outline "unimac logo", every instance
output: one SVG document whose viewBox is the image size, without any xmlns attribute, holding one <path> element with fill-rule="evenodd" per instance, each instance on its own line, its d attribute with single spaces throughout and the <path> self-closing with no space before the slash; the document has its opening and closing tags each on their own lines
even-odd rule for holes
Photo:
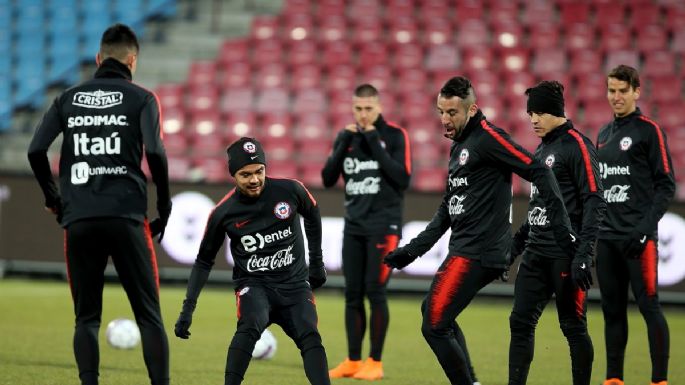
<svg viewBox="0 0 685 385">
<path fill-rule="evenodd" d="M 78 92 L 74 94 L 72 105 L 81 107 L 99 109 L 106 109 L 123 103 L 123 93 L 118 91 L 108 91 L 98 90 L 93 92 Z"/>
<path fill-rule="evenodd" d="M 241 238 L 241 242 L 246 252 L 253 252 L 264 247 L 269 244 L 289 237 L 293 234 L 290 226 L 284 230 L 279 230 L 267 235 L 262 235 L 261 233 L 257 233 L 253 235 L 246 235 Z"/>
<path fill-rule="evenodd" d="M 600 162 L 599 165 L 601 178 L 605 180 L 608 176 L 621 175 L 630 175 L 630 166 L 610 166 L 606 163 Z"/>
<path fill-rule="evenodd" d="M 367 170 L 375 170 L 379 169 L 379 165 L 377 161 L 373 160 L 361 161 L 356 158 L 345 158 L 343 164 L 344 172 L 349 175 L 350 174 L 356 174 L 362 171 Z"/>
<path fill-rule="evenodd" d="M 118 166 L 108 167 L 106 166 L 90 167 L 88 163 L 84 162 L 79 162 L 72 165 L 71 172 L 71 182 L 75 185 L 79 185 L 87 183 L 90 177 L 90 176 L 107 175 L 127 175 L 127 170 L 126 166 Z"/>
</svg>

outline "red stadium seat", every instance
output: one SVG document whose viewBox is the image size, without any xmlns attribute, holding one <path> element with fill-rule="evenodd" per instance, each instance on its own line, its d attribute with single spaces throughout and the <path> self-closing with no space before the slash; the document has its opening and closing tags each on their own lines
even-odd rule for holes
<svg viewBox="0 0 685 385">
<path fill-rule="evenodd" d="M 260 123 L 260 127 L 261 137 L 265 140 L 276 140 L 274 139 L 282 140 L 285 138 L 292 141 L 292 118 L 290 112 L 278 112 L 270 111 L 261 114 Z"/>
<path fill-rule="evenodd" d="M 308 189 L 313 188 L 323 188 L 323 183 L 321 175 L 321 170 L 323 169 L 324 163 L 306 163 L 304 164 L 299 164 L 297 174 L 297 179 L 301 181 Z"/>
<path fill-rule="evenodd" d="M 169 176 L 170 180 L 175 181 L 182 181 L 187 179 L 191 166 L 189 159 L 186 157 L 173 157 L 169 156 L 168 159 L 168 164 Z"/>
<path fill-rule="evenodd" d="M 401 95 L 400 104 L 400 110 L 403 118 L 407 121 L 415 121 L 423 119 L 427 117 L 434 117 L 437 90 L 432 93 L 417 92 L 411 93 L 406 93 Z"/>
<path fill-rule="evenodd" d="M 192 88 L 190 91 L 189 97 L 186 101 L 188 110 L 193 114 L 199 111 L 213 111 L 217 109 L 219 95 L 218 88 L 212 84 L 207 84 L 203 86 Z"/>
<path fill-rule="evenodd" d="M 175 108 L 163 108 L 161 117 L 162 119 L 162 130 L 165 137 L 169 135 L 178 135 L 176 134 L 185 135 L 186 130 L 185 125 L 186 121 L 185 112 L 182 107 L 177 107 Z"/>
<path fill-rule="evenodd" d="M 324 84 L 328 91 L 336 91 L 351 92 L 357 85 L 357 72 L 354 66 L 348 65 L 338 65 L 329 68 L 327 72 L 327 77 Z"/>
<path fill-rule="evenodd" d="M 454 45 L 448 44 L 441 45 L 434 45 L 429 47 L 426 56 L 425 68 L 428 70 L 457 70 L 459 63 L 459 57 L 457 49 Z"/>
<path fill-rule="evenodd" d="M 283 60 L 283 44 L 277 39 L 270 39 L 266 40 L 259 40 L 254 43 L 252 49 L 251 62 L 255 66 L 259 67 L 273 63 L 281 63 Z"/>
<path fill-rule="evenodd" d="M 318 59 L 319 53 L 318 47 L 314 41 L 310 39 L 305 39 L 303 40 L 293 40 L 289 45 L 285 53 L 288 65 L 292 68 L 303 65 L 316 63 Z"/>
<path fill-rule="evenodd" d="M 613 23 L 608 23 L 606 24 L 601 24 L 600 33 L 599 48 L 606 52 L 629 49 L 630 45 L 632 39 L 630 29 L 623 24 Z"/>
<path fill-rule="evenodd" d="M 602 57 L 600 53 L 595 50 L 587 49 L 581 49 L 570 52 L 570 65 L 569 70 L 570 74 L 578 77 L 582 77 L 589 74 L 601 71 L 603 67 L 602 64 Z"/>
<path fill-rule="evenodd" d="M 352 119 L 352 108 L 353 88 L 343 90 L 339 90 L 329 93 L 328 104 L 328 111 L 331 118 L 339 116 L 343 116 L 347 118 Z M 338 127 L 341 128 L 345 125 Z"/>
<path fill-rule="evenodd" d="M 397 45 L 393 55 L 391 63 L 395 68 L 399 69 L 422 68 L 425 55 L 422 48 L 419 44 L 409 43 Z"/>
<path fill-rule="evenodd" d="M 457 23 L 457 25 L 463 22 L 467 22 L 473 20 L 483 20 L 484 18 L 483 2 L 478 0 L 462 0 L 454 3 L 456 16 L 453 20 Z"/>
<path fill-rule="evenodd" d="M 535 78 L 532 73 L 522 71 L 520 72 L 508 72 L 503 74 L 502 82 L 504 87 L 501 94 L 502 94 L 506 100 L 513 99 L 525 98 L 525 90 L 536 85 Z"/>
<path fill-rule="evenodd" d="M 648 88 L 647 88 L 643 78 L 642 91 L 644 94 L 643 98 L 652 102 L 660 104 L 669 103 L 673 103 L 678 101 L 682 102 L 683 98 L 682 93 L 682 82 L 678 79 L 672 76 L 665 76 L 650 78 L 648 84 Z M 683 121 L 682 126 L 685 126 L 685 121 Z M 647 94 L 646 91 L 650 91 Z"/>
<path fill-rule="evenodd" d="M 606 61 L 605 66 L 605 72 L 608 72 L 615 67 L 620 64 L 624 64 L 630 66 L 634 68 L 640 68 L 640 64 L 639 55 L 637 51 L 627 50 L 616 50 L 607 53 Z"/>
<path fill-rule="evenodd" d="M 192 176 L 193 180 L 200 180 L 212 183 L 224 183 L 229 182 L 230 178 L 226 156 L 225 155 L 217 156 L 209 156 L 200 154 L 191 158 L 192 172 Z"/>
<path fill-rule="evenodd" d="M 299 91 L 309 89 L 321 88 L 322 84 L 322 71 L 320 66 L 315 64 L 309 64 L 307 65 L 302 65 L 295 67 L 290 77 L 290 82 L 289 80 L 290 88 L 294 91 Z"/>
<path fill-rule="evenodd" d="M 191 140 L 199 135 L 208 135 L 220 130 L 220 120 L 219 113 L 215 110 L 210 110 L 206 111 L 198 111 L 191 116 L 190 130 L 186 132 Z"/>
<path fill-rule="evenodd" d="M 397 75 L 398 80 L 395 84 L 395 91 L 399 96 L 415 92 L 422 93 L 427 92 L 428 77 L 425 70 L 418 68 L 406 69 L 398 70 Z"/>
<path fill-rule="evenodd" d="M 258 112 L 284 112 L 289 110 L 290 106 L 290 100 L 288 90 L 284 88 L 271 88 L 263 90 L 257 95 L 255 109 Z"/>
<path fill-rule="evenodd" d="M 591 25 L 585 22 L 577 22 L 579 23 L 568 24 L 564 24 L 565 40 L 565 45 L 570 51 L 581 50 L 591 50 L 595 48 L 597 39 L 595 30 L 593 25 Z"/>
<path fill-rule="evenodd" d="M 608 103 L 586 103 L 584 106 L 582 117 L 579 121 L 586 129 L 595 130 L 607 123 L 612 119 L 612 113 Z"/>
<path fill-rule="evenodd" d="M 356 20 L 364 18 L 379 20 L 381 15 L 381 9 L 380 2 L 373 0 L 353 0 L 348 2 L 347 11 L 348 18 L 352 20 Z"/>
<path fill-rule="evenodd" d="M 218 78 L 218 71 L 216 62 L 212 60 L 197 60 L 190 63 L 188 78 L 187 77 L 188 86 L 192 88 L 199 87 L 203 87 L 208 84 L 213 84 L 217 82 Z"/>
<path fill-rule="evenodd" d="M 235 62 L 244 62 L 249 61 L 249 54 L 250 50 L 248 40 L 244 38 L 234 38 L 223 41 L 217 56 L 217 62 L 224 66 L 228 65 Z"/>
<path fill-rule="evenodd" d="M 412 177 L 412 185 L 417 191 L 424 192 L 444 192 L 446 187 L 446 183 L 447 171 L 445 167 L 434 167 L 430 168 L 418 169 L 414 171 L 414 175 Z"/>
<path fill-rule="evenodd" d="M 411 146 L 432 145 L 438 141 L 441 137 L 441 132 L 439 128 L 439 120 L 434 116 L 425 116 L 419 119 L 412 119 L 406 120 L 407 132 L 409 136 Z"/>
<path fill-rule="evenodd" d="M 298 141 L 322 141 L 330 142 L 332 139 L 332 134 L 327 117 L 326 113 L 310 113 L 308 114 L 304 114 L 296 115 L 296 121 L 294 125 L 293 134 Z"/>
<path fill-rule="evenodd" d="M 388 66 L 379 64 L 371 67 L 363 66 L 359 68 L 361 71 L 360 80 L 359 78 L 360 83 L 368 83 L 372 85 L 376 88 L 384 95 L 381 96 L 387 98 L 388 96 L 387 92 L 391 89 L 392 85 L 393 77 L 391 70 Z"/>
<path fill-rule="evenodd" d="M 491 2 L 489 6 L 489 10 L 486 14 L 488 15 L 489 19 L 491 25 L 496 25 L 502 23 L 510 23 L 512 22 L 517 23 L 518 21 L 519 7 L 517 2 L 511 1 L 502 1 L 500 2 Z"/>
<path fill-rule="evenodd" d="M 290 13 L 299 13 L 297 14 L 306 13 L 311 13 L 313 7 L 314 1 L 310 0 L 285 0 L 283 5 L 283 9 Z"/>
<path fill-rule="evenodd" d="M 595 24 L 607 23 L 612 24 L 612 23 L 621 24 L 625 23 L 626 13 L 626 8 L 624 4 L 612 1 L 613 2 L 601 3 L 596 3 L 594 6 L 594 18 Z"/>
<path fill-rule="evenodd" d="M 252 22 L 250 30 L 250 35 L 253 39 L 258 40 L 270 40 L 276 36 L 280 33 L 279 26 L 279 21 L 277 17 L 272 15 L 258 15 L 260 16 L 255 16 Z"/>
<path fill-rule="evenodd" d="M 493 39 L 492 43 L 494 47 L 503 48 L 512 48 L 521 47 L 524 43 L 524 31 L 521 25 L 510 22 L 501 22 L 503 23 L 492 25 L 493 32 L 492 33 Z"/>
<path fill-rule="evenodd" d="M 383 35 L 383 28 L 378 19 L 372 18 L 368 15 L 359 19 L 353 17 L 350 19 L 352 23 L 351 30 L 355 31 L 350 36 L 350 41 L 354 44 L 361 47 L 363 45 L 370 42 L 375 42 L 382 41 Z"/>
<path fill-rule="evenodd" d="M 414 17 L 417 15 L 415 5 L 413 0 L 393 0 L 385 4 L 384 16 L 386 20 L 390 22 L 395 19 L 407 17 Z"/>
<path fill-rule="evenodd" d="M 560 25 L 566 26 L 575 24 L 586 23 L 588 22 L 590 14 L 590 4 L 583 2 L 574 1 L 572 2 L 568 2 L 561 5 L 561 10 Z"/>
<path fill-rule="evenodd" d="M 661 25 L 655 24 L 651 24 L 649 25 L 643 25 L 636 28 L 636 48 L 645 55 L 648 55 L 655 51 L 668 50 L 668 39 L 666 31 Z"/>
<path fill-rule="evenodd" d="M 422 28 L 423 36 L 422 42 L 426 45 L 452 43 L 454 31 L 451 23 L 442 16 L 440 18 L 432 18 L 425 21 Z"/>
<path fill-rule="evenodd" d="M 313 36 L 326 44 L 326 45 L 332 42 L 343 41 L 347 41 L 347 33 L 348 29 L 347 20 L 341 13 L 331 13 L 317 17 L 319 24 L 318 32 Z M 320 4 L 318 9 L 322 9 L 322 5 Z M 324 9 L 322 12 L 330 12 Z"/>
<path fill-rule="evenodd" d="M 529 69 L 529 53 L 527 49 L 523 48 L 502 48 L 497 51 L 497 56 L 499 56 L 500 68 L 501 71 L 523 71 Z"/>
<path fill-rule="evenodd" d="M 551 49 L 563 46 L 560 40 L 560 28 L 555 22 L 537 22 L 529 25 L 529 40 L 528 44 L 531 48 L 544 49 Z"/>
<path fill-rule="evenodd" d="M 194 135 L 192 139 L 192 153 L 197 155 L 206 156 L 220 156 L 226 150 L 226 143 L 224 143 L 224 138 L 222 134 L 219 130 L 216 130 L 204 135 Z"/>
<path fill-rule="evenodd" d="M 658 111 L 657 121 L 665 131 L 669 132 L 679 130 L 685 127 L 685 110 L 682 103 L 682 98 L 679 100 L 668 102 L 657 105 L 657 113 Z"/>
<path fill-rule="evenodd" d="M 628 7 L 630 16 L 629 19 L 629 25 L 636 30 L 645 25 L 656 24 L 661 23 L 661 9 L 658 5 L 647 2 L 640 3 L 629 4 Z"/>
<path fill-rule="evenodd" d="M 171 109 L 182 108 L 184 104 L 184 85 L 180 84 L 170 83 L 165 83 L 158 86 L 155 90 L 155 92 L 159 100 L 162 110 Z"/>
<path fill-rule="evenodd" d="M 685 53 L 685 27 L 681 27 L 674 31 L 671 46 L 671 51 L 682 54 Z M 685 66 L 682 67 L 685 68 Z"/>
<path fill-rule="evenodd" d="M 547 48 L 543 49 L 538 49 L 533 52 L 532 67 L 535 74 L 539 74 L 553 72 L 560 72 L 566 70 L 566 64 L 568 60 L 566 55 L 566 51 L 562 48 Z"/>
<path fill-rule="evenodd" d="M 269 164 L 269 169 L 267 169 L 267 175 L 274 177 L 285 177 L 292 178 L 296 177 L 295 146 L 295 141 L 289 137 L 282 137 L 278 138 L 263 138 L 262 142 L 264 150 L 267 155 Z"/>
<path fill-rule="evenodd" d="M 255 113 L 250 110 L 245 110 L 243 111 L 235 111 L 230 113 L 224 121 L 225 133 L 227 139 L 227 143 L 231 143 L 241 137 L 258 137 L 259 133 L 257 127 L 257 121 Z"/>
<path fill-rule="evenodd" d="M 482 112 L 487 118 L 489 121 L 498 122 L 502 121 L 505 117 L 505 110 L 503 102 L 501 98 L 494 95 L 489 95 L 491 96 L 478 97 L 478 105 Z"/>
<path fill-rule="evenodd" d="M 456 45 L 462 48 L 467 47 L 482 48 L 489 45 L 490 41 L 489 42 L 490 31 L 489 27 L 480 19 L 470 19 L 460 22 L 458 25 L 457 33 L 455 41 Z"/>
<path fill-rule="evenodd" d="M 223 69 L 223 74 L 221 82 L 222 89 L 241 88 L 250 87 L 252 83 L 252 69 L 249 63 L 245 62 L 235 62 L 231 63 L 225 63 Z"/>
<path fill-rule="evenodd" d="M 479 72 L 468 73 L 467 76 L 471 81 L 476 93 L 478 100 L 482 97 L 493 97 L 491 98 L 499 97 L 500 93 L 500 88 L 501 82 L 496 73 L 488 71 L 488 72 L 483 71 Z M 447 78 L 442 81 L 443 83 L 447 80 Z"/>
<path fill-rule="evenodd" d="M 666 7 L 666 11 L 665 28 L 672 32 L 674 32 L 679 29 L 682 29 L 685 24 L 685 5 L 679 0 L 673 0 L 677 2 L 677 3 Z"/>
<path fill-rule="evenodd" d="M 460 69 L 467 72 L 482 71 L 488 71 L 493 69 L 493 53 L 488 47 L 469 47 L 462 50 L 462 59 Z"/>
<path fill-rule="evenodd" d="M 303 165 L 308 163 L 321 164 L 325 163 L 326 160 L 330 154 L 332 146 L 332 139 L 326 138 L 324 139 L 311 139 L 299 140 L 296 142 L 297 150 L 297 160 L 299 164 Z"/>
<path fill-rule="evenodd" d="M 221 101 L 220 108 L 221 112 L 228 113 L 235 111 L 239 111 L 248 110 L 253 108 L 254 92 L 252 88 L 231 88 L 226 91 L 223 96 Z"/>
<path fill-rule="evenodd" d="M 371 41 L 360 45 L 359 47 L 357 64 L 358 68 L 362 68 L 382 65 L 385 66 L 388 64 L 389 52 L 388 47 L 383 41 Z"/>
<path fill-rule="evenodd" d="M 553 23 L 555 19 L 555 11 L 554 2 L 544 1 L 533 1 L 529 2 L 524 2 L 524 7 L 521 20 L 523 24 L 533 28 L 539 23 L 546 24 L 548 25 Z M 531 38 L 534 36 L 531 32 Z M 550 22 L 543 22 L 546 20 Z"/>
<path fill-rule="evenodd" d="M 253 82 L 256 88 L 260 89 L 277 88 L 281 88 L 285 86 L 286 80 L 286 69 L 284 65 L 278 62 L 275 62 L 270 64 L 266 64 L 259 68 L 253 75 Z"/>
<path fill-rule="evenodd" d="M 346 12 L 346 4 L 338 0 L 321 0 L 316 2 L 316 11 L 314 12 L 315 18 L 320 23 L 324 23 L 328 22 L 324 19 L 341 17 L 347 19 L 345 14 Z M 325 40 L 339 40 L 337 39 L 329 39 L 326 36 Z"/>
<path fill-rule="evenodd" d="M 347 65 L 354 64 L 353 57 L 353 51 L 350 43 L 344 40 L 337 41 L 334 41 L 324 44 L 322 48 L 323 50 L 321 59 L 321 64 L 326 67 L 329 67 L 337 65 Z"/>
<path fill-rule="evenodd" d="M 326 107 L 326 99 L 323 90 L 319 89 L 306 89 L 301 91 L 300 91 L 294 95 L 291 111 L 295 114 L 321 113 L 325 111 Z"/>
<path fill-rule="evenodd" d="M 676 59 L 674 54 L 669 51 L 654 51 L 644 57 L 644 63 L 640 75 L 648 77 L 661 76 L 668 76 L 676 73 Z"/>
<path fill-rule="evenodd" d="M 598 104 L 607 104 L 607 79 L 606 74 L 596 71 L 579 74 L 577 78 L 577 83 L 575 87 L 566 90 L 572 92 L 576 100 L 583 102 L 585 105 L 597 103 Z"/>
<path fill-rule="evenodd" d="M 401 44 L 414 43 L 418 41 L 419 30 L 415 22 L 415 16 L 401 16 L 387 19 L 388 27 L 388 43 L 394 43 Z"/>
<path fill-rule="evenodd" d="M 314 34 L 314 24 L 310 13 L 292 13 L 289 12 L 281 14 L 282 22 L 282 29 L 281 27 L 282 38 L 288 39 L 292 41 L 296 41 L 308 39 L 312 39 Z"/>
<path fill-rule="evenodd" d="M 186 155 L 190 146 L 188 139 L 183 135 L 178 134 L 174 135 L 164 135 L 163 140 L 165 150 L 168 156 L 182 156 Z"/>
</svg>

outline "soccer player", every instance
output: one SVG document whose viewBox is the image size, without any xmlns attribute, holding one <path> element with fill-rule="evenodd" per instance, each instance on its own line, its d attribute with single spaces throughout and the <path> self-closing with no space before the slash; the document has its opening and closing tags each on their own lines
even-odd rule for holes
<svg viewBox="0 0 685 385">
<path fill-rule="evenodd" d="M 512 171 L 535 183 L 547 209 L 546 215 L 551 224 L 556 241 L 567 250 L 572 249 L 571 225 L 552 172 L 511 139 L 506 132 L 487 121 L 477 105 L 475 93 L 470 81 L 463 77 L 454 77 L 447 81 L 438 94 L 437 108 L 444 130 L 444 136 L 453 141 L 450 150 L 449 173 L 444 196 L 438 209 L 424 231 L 408 243 L 386 256 L 385 263 L 394 268 L 402 269 L 430 249 L 447 229 L 451 229 L 448 256 L 437 271 L 422 307 L 423 320 L 421 331 L 437 358 L 451 384 L 470 385 L 474 382 L 468 366 L 468 355 L 463 334 L 455 320 L 481 288 L 501 276 L 507 268 L 511 242 Z"/>
<path fill-rule="evenodd" d="M 99 357 L 98 334 L 101 323 L 104 271 L 110 255 L 127 295 L 141 333 L 144 358 L 152 385 L 169 384 L 169 360 L 168 343 L 160 311 L 158 274 L 151 233 L 159 233 L 161 238 L 171 211 L 166 154 L 161 139 L 160 107 L 156 96 L 131 81 L 136 69 L 139 47 L 135 34 L 127 25 L 115 24 L 103 33 L 96 59 L 97 68 L 94 78 L 68 90 L 57 97 L 44 116 L 36 131 L 28 151 L 30 164 L 45 196 L 45 208 L 56 215 L 58 221 L 65 230 L 64 247 L 76 321 L 73 344 L 81 384 L 98 384 Z M 149 224 L 147 218 L 147 182 L 140 164 L 145 154 L 156 187 L 159 218 Z M 59 171 L 59 190 L 53 180 L 46 151 L 59 134 L 63 135 Z"/>
<path fill-rule="evenodd" d="M 607 205 L 607 214 L 600 227 L 597 249 L 597 272 L 600 288 L 605 326 L 605 335 L 607 358 L 607 369 L 605 385 L 622 385 L 625 349 L 628 335 L 627 308 L 629 283 L 647 327 L 652 367 L 651 384 L 666 385 L 669 353 L 669 329 L 659 303 L 657 289 L 658 239 L 657 230 L 658 224 L 674 195 L 675 189 L 674 173 L 665 134 L 660 125 L 643 114 L 636 105 L 641 93 L 639 74 L 635 69 L 625 65 L 620 65 L 610 71 L 607 77 L 607 97 L 615 118 L 599 130 L 597 143 L 600 170 L 605 188 L 604 195 Z"/>
<path fill-rule="evenodd" d="M 198 298 L 226 236 L 230 238 L 230 248 L 234 263 L 233 275 L 238 315 L 237 328 L 228 350 L 225 372 L 225 385 L 241 384 L 249 364 L 255 344 L 266 327 L 273 323 L 280 325 L 288 336 L 294 340 L 301 352 L 306 375 L 311 384 L 321 385 L 330 384 L 326 355 L 317 326 L 318 318 L 312 291 L 325 283 L 326 277 L 321 248 L 322 229 L 318 205 L 311 193 L 298 180 L 270 178 L 266 176 L 266 157 L 261 145 L 256 139 L 243 137 L 227 148 L 229 173 L 235 178 L 236 186 L 219 203 L 210 215 L 197 257 L 192 269 L 182 310 L 175 326 L 175 335 L 186 340 L 190 335 L 189 329 Z M 304 242 L 299 218 L 303 217 L 309 252 L 309 267 L 305 262 Z"/>
<path fill-rule="evenodd" d="M 383 257 L 396 248 L 401 236 L 404 192 L 409 185 L 411 170 L 410 146 L 407 133 L 404 129 L 385 120 L 381 113 L 381 106 L 378 92 L 372 85 L 364 84 L 356 88 L 352 100 L 355 123 L 348 124 L 338 135 L 333 146 L 333 150 L 322 171 L 323 184 L 327 187 L 334 187 L 341 174 L 345 183 L 345 206 L 346 212 L 342 251 L 342 262 L 345 281 L 345 324 L 347 336 L 348 356 L 343 362 L 330 371 L 331 378 L 352 377 L 365 380 L 375 380 L 383 377 L 382 352 L 389 321 L 386 287 L 392 270 L 382 263 Z M 365 361 L 361 361 L 362 343 L 366 328 L 365 296 L 370 302 L 370 355 Z"/>
<path fill-rule="evenodd" d="M 568 342 L 571 357 L 573 385 L 586 385 L 590 384 L 594 352 L 592 342 L 587 330 L 586 311 L 586 292 L 592 284 L 592 276 L 589 268 L 592 264 L 599 225 L 606 207 L 603 197 L 596 152 L 591 140 L 576 130 L 571 121 L 565 117 L 564 108 L 563 85 L 556 81 L 544 81 L 526 90 L 527 100 L 527 110 L 535 135 L 542 139 L 533 156 L 554 172 L 574 230 L 578 237 L 574 254 L 571 259 L 567 250 L 561 249 L 555 240 L 547 214 L 545 202 L 541 198 L 535 185 L 531 185 L 530 201 L 526 220 L 515 235 L 511 254 L 513 259 L 523 252 L 523 259 L 516 276 L 514 303 L 510 318 L 511 340 L 509 354 L 509 385 L 526 385 L 530 365 L 533 359 L 535 327 L 545 307 L 554 294 L 560 327 Z"/>
</svg>

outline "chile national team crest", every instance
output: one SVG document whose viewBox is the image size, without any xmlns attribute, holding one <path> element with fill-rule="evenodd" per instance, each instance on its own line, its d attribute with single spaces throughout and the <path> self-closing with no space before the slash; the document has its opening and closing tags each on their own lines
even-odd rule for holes
<svg viewBox="0 0 685 385">
<path fill-rule="evenodd" d="M 555 161 L 555 157 L 554 154 L 549 154 L 545 160 L 545 165 L 549 168 L 551 169 L 553 166 Z"/>
<path fill-rule="evenodd" d="M 256 145 L 252 142 L 248 142 L 250 141 L 243 143 L 243 148 L 245 152 L 250 153 L 255 153 L 256 151 Z"/>
<path fill-rule="evenodd" d="M 291 214 L 291 210 L 290 205 L 286 202 L 278 202 L 274 208 L 274 213 L 277 218 L 282 219 L 287 219 L 290 215 Z"/>
<path fill-rule="evenodd" d="M 622 151 L 626 151 L 631 147 L 632 143 L 632 138 L 630 137 L 623 137 L 620 142 L 620 148 Z"/>
<path fill-rule="evenodd" d="M 469 158 L 469 153 L 468 149 L 462 149 L 462 151 L 460 153 L 459 160 L 459 164 L 461 165 L 465 165 L 467 162 Z"/>
</svg>

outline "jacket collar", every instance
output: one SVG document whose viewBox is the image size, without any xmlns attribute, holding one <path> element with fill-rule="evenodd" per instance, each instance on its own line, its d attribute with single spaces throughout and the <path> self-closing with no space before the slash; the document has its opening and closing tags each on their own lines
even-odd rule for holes
<svg viewBox="0 0 685 385">
<path fill-rule="evenodd" d="M 634 118 L 635 118 L 642 115 L 642 113 L 639 107 L 637 107 L 636 110 L 629 114 L 623 117 L 618 117 L 614 116 L 614 121 L 613 121 L 615 125 L 620 126 L 624 125 L 630 121 Z"/>
<path fill-rule="evenodd" d="M 462 131 L 459 136 L 452 139 L 457 142 L 462 142 L 468 137 L 475 127 L 479 127 L 481 124 L 481 120 L 487 119 L 479 108 L 475 115 L 471 118 L 469 120 L 467 124 Z"/>
<path fill-rule="evenodd" d="M 543 137 L 541 139 L 543 144 L 548 144 L 552 142 L 569 131 L 573 126 L 571 121 L 567 119 L 565 123 L 555 128 L 549 132 Z"/>
<path fill-rule="evenodd" d="M 130 81 L 132 80 L 132 76 L 131 72 L 126 65 L 115 59 L 111 58 L 106 58 L 100 65 L 94 74 L 94 78 L 122 78 Z"/>
</svg>

